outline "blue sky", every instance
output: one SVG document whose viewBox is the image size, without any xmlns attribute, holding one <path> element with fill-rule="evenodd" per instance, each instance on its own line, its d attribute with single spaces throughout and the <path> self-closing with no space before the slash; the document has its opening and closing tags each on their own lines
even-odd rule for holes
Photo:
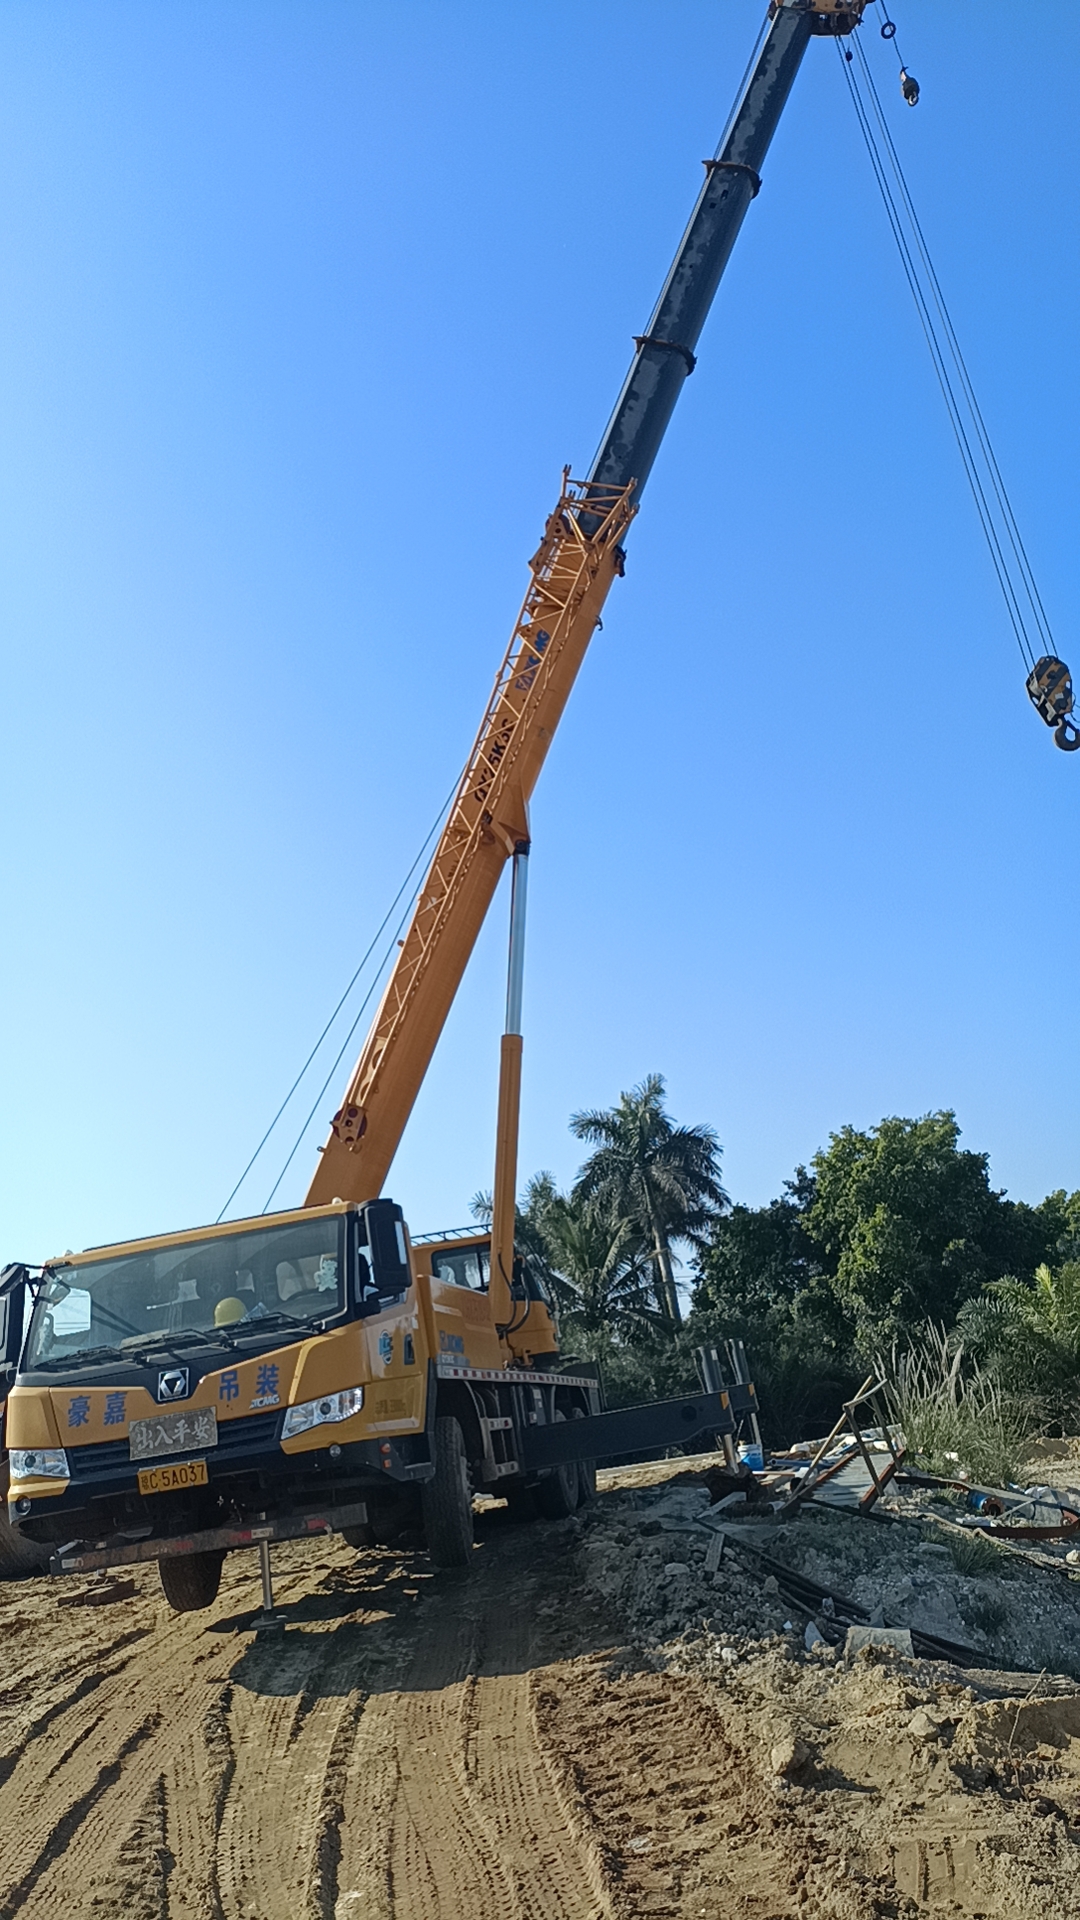
<svg viewBox="0 0 1080 1920">
<path fill-rule="evenodd" d="M 759 26 L 761 0 L 547 0 L 546 5 L 352 0 L 3 0 L 0 4 L 0 569 L 5 773 L 1 1254 L 26 1258 L 214 1217 L 377 927 L 464 758 L 565 464 L 587 467 L 672 254 Z M 628 560 L 534 799 L 522 1169 L 575 1170 L 567 1116 L 660 1069 L 676 1116 L 717 1126 L 732 1195 L 760 1203 L 839 1126 L 951 1105 L 999 1184 L 1025 1199 L 1080 1182 L 1080 1122 L 1070 1066 L 1078 914 L 1071 879 L 1080 768 L 1035 719 L 832 47 L 811 46 L 632 536 Z M 924 98 L 907 110 L 871 7 L 864 34 L 1065 659 L 1077 653 L 1077 119 L 1080 13 L 1066 0 L 896 3 L 901 45 Z M 507 921 L 499 899 L 451 1019 L 390 1181 L 416 1231 L 458 1222 L 490 1175 Z M 273 1138 L 233 1211 L 261 1208 L 318 1087 Z M 277 1196 L 298 1200 L 347 1064 L 343 1062 Z"/>
</svg>

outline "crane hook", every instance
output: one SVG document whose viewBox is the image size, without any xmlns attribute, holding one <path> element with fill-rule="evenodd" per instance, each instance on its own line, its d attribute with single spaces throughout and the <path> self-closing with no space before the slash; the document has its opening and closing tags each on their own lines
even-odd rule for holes
<svg viewBox="0 0 1080 1920">
<path fill-rule="evenodd" d="M 1080 729 L 1073 718 L 1074 696 L 1070 673 L 1066 664 L 1055 656 L 1043 656 L 1035 664 L 1025 683 L 1029 697 L 1043 721 L 1054 730 L 1055 744 L 1064 751 L 1073 751 L 1080 747 Z"/>
<path fill-rule="evenodd" d="M 915 78 L 908 73 L 906 69 L 901 68 L 900 77 L 900 84 L 903 97 L 909 106 L 914 106 L 918 103 L 920 95 L 919 84 Z"/>
</svg>

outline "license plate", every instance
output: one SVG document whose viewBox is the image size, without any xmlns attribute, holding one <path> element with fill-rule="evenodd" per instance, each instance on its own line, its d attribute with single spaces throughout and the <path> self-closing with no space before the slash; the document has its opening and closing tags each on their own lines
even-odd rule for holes
<svg viewBox="0 0 1080 1920">
<path fill-rule="evenodd" d="M 208 1484 L 208 1473 L 207 1464 L 203 1459 L 162 1465 L 138 1470 L 138 1491 L 144 1495 L 184 1490 Z"/>
<path fill-rule="evenodd" d="M 132 1420 L 129 1427 L 129 1449 L 131 1460 L 188 1452 L 201 1451 L 217 1445 L 217 1419 L 214 1407 L 162 1412 L 149 1418 Z"/>
</svg>

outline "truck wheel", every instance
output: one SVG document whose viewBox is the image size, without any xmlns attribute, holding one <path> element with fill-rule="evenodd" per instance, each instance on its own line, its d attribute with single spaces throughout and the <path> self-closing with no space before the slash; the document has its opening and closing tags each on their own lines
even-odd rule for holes
<svg viewBox="0 0 1080 1920">
<path fill-rule="evenodd" d="M 430 1557 L 438 1567 L 463 1567 L 470 1563 L 474 1539 L 471 1486 L 464 1437 L 458 1421 L 450 1416 L 436 1417 L 434 1431 L 435 1476 L 421 1486 L 423 1525 Z"/>
<path fill-rule="evenodd" d="M 225 1554 L 224 1549 L 163 1558 L 158 1561 L 159 1575 L 163 1593 L 170 1607 L 179 1613 L 209 1607 L 217 1597 Z"/>
<path fill-rule="evenodd" d="M 48 1547 L 24 1537 L 11 1527 L 4 1513 L 0 1513 L 0 1579 L 13 1578 L 46 1568 L 52 1552 Z"/>
<path fill-rule="evenodd" d="M 370 1548 L 375 1544 L 375 1538 L 373 1530 L 369 1524 L 341 1528 L 341 1535 L 346 1544 L 354 1549 L 359 1550 Z"/>
<path fill-rule="evenodd" d="M 548 1519 L 556 1520 L 569 1517 L 575 1510 L 579 1502 L 579 1462 L 567 1461 L 552 1469 L 535 1487 L 536 1504 L 541 1514 Z M 566 1415 L 557 1409 L 554 1417 L 556 1423 L 564 1422 Z"/>
</svg>

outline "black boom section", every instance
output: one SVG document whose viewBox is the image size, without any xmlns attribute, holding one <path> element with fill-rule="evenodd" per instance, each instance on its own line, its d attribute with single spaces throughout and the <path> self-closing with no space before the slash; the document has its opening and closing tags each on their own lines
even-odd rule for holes
<svg viewBox="0 0 1080 1920">
<path fill-rule="evenodd" d="M 680 1398 L 526 1429 L 522 1439 L 523 1469 L 528 1471 L 576 1460 L 597 1460 L 684 1442 L 703 1432 L 732 1433 L 736 1425 L 726 1394 L 717 1393 Z"/>
<path fill-rule="evenodd" d="M 797 0 L 789 0 L 775 11 L 755 66 L 735 107 L 715 159 L 706 163 L 705 183 L 645 334 L 636 341 L 638 350 L 588 478 L 592 481 L 622 488 L 634 480 L 637 505 L 685 379 L 693 369 L 696 345 L 748 206 L 760 183 L 760 170 L 812 32 L 812 13 Z"/>
</svg>

